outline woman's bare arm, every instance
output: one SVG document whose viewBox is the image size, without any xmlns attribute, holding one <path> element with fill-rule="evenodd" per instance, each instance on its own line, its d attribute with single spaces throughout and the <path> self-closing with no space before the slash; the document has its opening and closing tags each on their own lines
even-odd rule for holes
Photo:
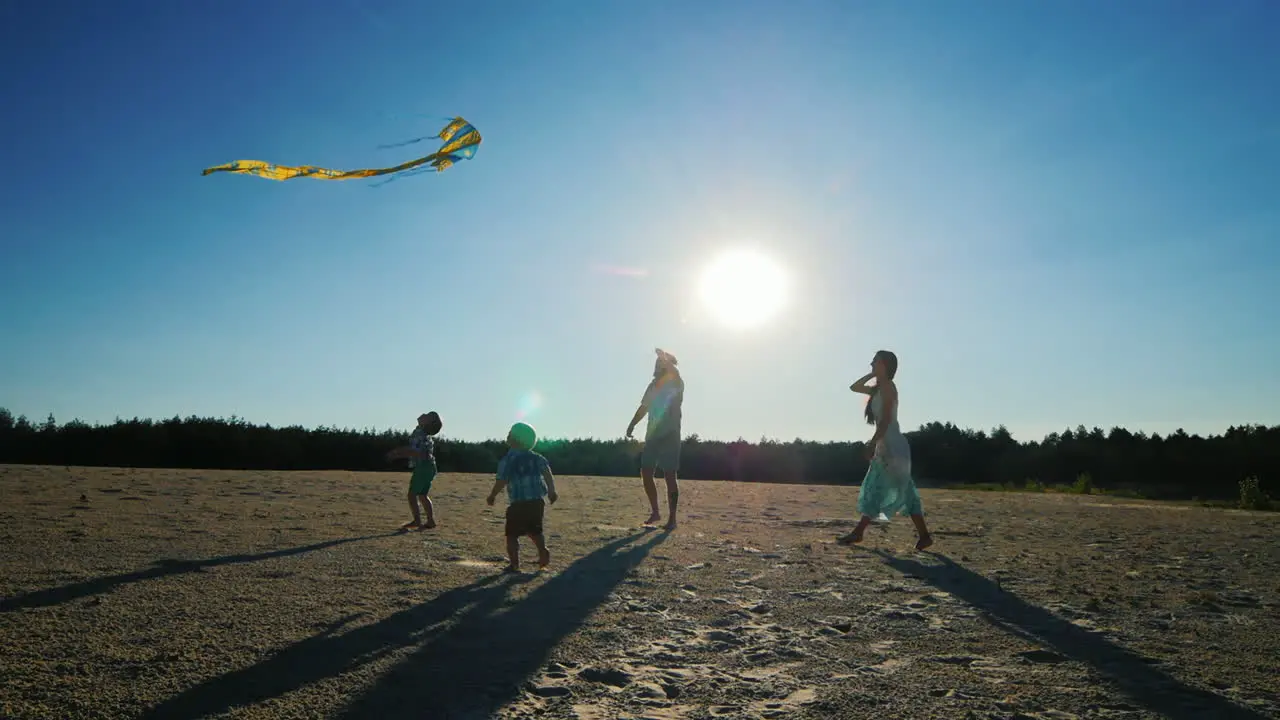
<svg viewBox="0 0 1280 720">
<path fill-rule="evenodd" d="M 853 383 L 850 387 L 850 391 L 871 395 L 875 386 L 871 386 L 866 383 L 874 377 L 874 373 L 868 373 Z"/>
</svg>

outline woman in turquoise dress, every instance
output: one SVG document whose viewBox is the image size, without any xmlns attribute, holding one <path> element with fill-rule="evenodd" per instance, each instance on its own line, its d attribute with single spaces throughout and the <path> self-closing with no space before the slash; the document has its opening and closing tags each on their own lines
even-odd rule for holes
<svg viewBox="0 0 1280 720">
<path fill-rule="evenodd" d="M 860 488 L 857 505 L 861 518 L 854 530 L 838 540 L 842 544 L 861 543 L 866 529 L 875 517 L 902 514 L 911 518 L 918 534 L 917 550 L 924 550 L 934 542 L 924 520 L 922 503 L 911 473 L 911 456 L 909 444 L 898 423 L 898 393 L 894 381 L 898 363 L 895 353 L 882 349 L 875 354 L 871 363 L 872 371 L 851 385 L 851 391 L 867 394 L 868 398 L 864 413 L 867 422 L 877 428 L 865 448 L 870 464 Z M 874 385 L 867 385 L 874 378 Z"/>
</svg>

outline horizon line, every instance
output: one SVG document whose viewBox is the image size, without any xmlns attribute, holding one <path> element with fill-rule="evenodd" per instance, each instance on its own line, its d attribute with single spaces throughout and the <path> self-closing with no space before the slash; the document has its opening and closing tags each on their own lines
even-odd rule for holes
<svg viewBox="0 0 1280 720">
<path fill-rule="evenodd" d="M 116 416 L 113 422 L 105 424 L 97 421 L 90 423 L 76 417 L 69 421 L 59 423 L 51 411 L 42 422 L 34 422 L 24 414 L 14 415 L 5 406 L 0 406 L 0 416 L 8 415 L 16 427 L 18 420 L 26 420 L 28 425 L 38 432 L 52 419 L 58 429 L 78 425 L 91 428 L 105 428 L 133 422 L 159 424 L 167 422 L 210 421 L 231 424 L 239 423 L 251 428 L 266 429 L 301 429 L 307 432 L 326 430 L 359 434 L 409 434 L 410 430 L 379 429 L 368 426 L 361 428 L 321 424 L 307 426 L 296 423 L 281 425 L 254 422 L 235 414 L 229 416 L 175 415 L 158 419 L 135 416 L 131 418 Z M 1047 433 L 1038 440 L 1020 440 L 1002 423 L 990 428 L 963 427 L 952 421 L 933 420 L 921 424 L 914 429 L 902 431 L 907 435 L 926 431 L 934 426 L 951 427 L 962 432 L 980 433 L 990 438 L 994 432 L 1002 430 L 1018 443 L 1042 443 L 1054 435 L 1060 436 L 1066 433 L 1076 434 L 1083 427 L 1091 436 L 1096 429 L 1108 437 L 1118 430 L 1137 436 L 1151 438 L 1176 436 L 1180 433 L 1190 438 L 1210 439 L 1223 437 L 1232 430 L 1245 429 L 1280 429 L 1280 425 L 1270 425 L 1263 423 L 1234 423 L 1213 435 L 1186 431 L 1182 426 L 1165 433 L 1136 430 L 1117 425 L 1106 428 L 1097 425 L 1087 426 L 1082 424 Z M 772 437 L 762 436 L 757 440 L 748 440 L 740 435 L 733 439 L 706 436 L 695 432 L 680 435 L 683 441 L 732 444 L 736 443 L 759 444 L 767 443 L 782 444 L 805 443 L 828 444 L 856 444 L 866 442 L 862 440 L 810 440 L 798 436 L 788 440 Z M 559 442 L 624 442 L 629 439 L 623 436 L 605 437 L 588 436 L 564 437 L 548 436 L 539 440 L 539 444 Z M 443 440 L 469 443 L 506 442 L 502 437 L 490 437 L 481 439 L 454 437 L 442 433 L 434 436 Z M 633 437 L 630 441 L 643 442 L 642 437 Z"/>
</svg>

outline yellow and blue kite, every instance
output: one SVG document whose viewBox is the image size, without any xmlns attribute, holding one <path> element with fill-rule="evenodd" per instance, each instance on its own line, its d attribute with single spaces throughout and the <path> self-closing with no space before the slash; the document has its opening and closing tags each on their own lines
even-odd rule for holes
<svg viewBox="0 0 1280 720">
<path fill-rule="evenodd" d="M 204 169 L 201 175 L 222 172 L 252 175 L 274 180 L 283 181 L 298 177 L 309 177 L 328 180 L 340 180 L 371 177 L 413 170 L 442 172 L 459 161 L 472 158 L 475 154 L 481 141 L 481 135 L 470 123 L 460 117 L 455 117 L 436 135 L 419 138 L 399 144 L 405 145 L 437 137 L 442 141 L 441 147 L 431 154 L 393 167 L 344 171 L 311 166 L 283 166 L 256 160 L 242 160 Z"/>
</svg>

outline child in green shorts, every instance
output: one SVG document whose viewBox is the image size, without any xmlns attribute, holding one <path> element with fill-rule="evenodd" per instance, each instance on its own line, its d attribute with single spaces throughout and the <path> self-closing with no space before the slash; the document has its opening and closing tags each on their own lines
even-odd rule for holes
<svg viewBox="0 0 1280 720">
<path fill-rule="evenodd" d="M 412 473 L 409 486 L 408 497 L 413 519 L 401 527 L 406 530 L 419 529 L 431 529 L 436 527 L 432 502 L 429 496 L 432 483 L 437 471 L 434 453 L 434 436 L 438 434 L 442 428 L 442 421 L 437 412 L 432 411 L 419 416 L 417 426 L 411 434 L 408 445 L 397 448 L 388 453 L 387 459 L 408 458 Z M 426 521 L 424 525 L 419 510 L 419 502 L 425 511 Z"/>
</svg>

